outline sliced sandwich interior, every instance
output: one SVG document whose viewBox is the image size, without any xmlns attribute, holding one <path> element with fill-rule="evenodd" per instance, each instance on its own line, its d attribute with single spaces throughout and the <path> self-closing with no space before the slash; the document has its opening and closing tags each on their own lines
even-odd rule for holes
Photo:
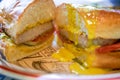
<svg viewBox="0 0 120 80">
<path fill-rule="evenodd" d="M 28 41 L 33 40 L 40 35 L 45 32 L 53 28 L 52 23 L 53 18 L 54 20 L 54 13 L 55 5 L 53 1 L 54 0 L 23 0 L 25 1 L 21 0 L 13 0 L 11 3 L 11 0 L 3 0 L 1 3 L 1 17 L 3 21 L 3 24 L 5 25 L 2 26 L 6 34 L 10 36 L 16 44 L 18 44 L 23 43 Z M 52 6 L 49 6 L 50 5 Z"/>
<path fill-rule="evenodd" d="M 87 69 L 90 69 L 94 74 L 97 70 L 101 72 L 101 69 L 109 72 L 110 71 L 118 69 L 120 69 L 120 63 L 119 65 L 120 59 L 120 55 L 119 48 L 120 48 L 119 44 L 119 40 L 120 36 L 119 37 L 120 23 L 120 13 L 111 10 L 107 10 L 95 9 L 97 8 L 92 9 L 88 8 L 80 7 L 77 9 L 76 9 L 72 6 L 69 4 L 63 4 L 59 6 L 58 6 L 56 10 L 56 16 L 55 20 L 57 27 L 56 25 L 56 29 L 58 34 L 58 44 L 62 43 L 62 47 L 63 46 L 75 56 L 72 59 L 73 62 L 77 62 L 80 65 L 82 65 L 82 67 L 76 67 L 78 69 L 75 69 L 75 66 L 79 66 L 75 64 L 73 69 L 78 71 L 78 73 L 82 71 L 84 73 L 83 71 L 85 70 L 90 71 Z M 56 58 L 60 58 L 62 57 L 58 57 Z M 66 55 L 66 56 L 70 56 L 68 55 Z M 65 53 L 64 55 L 65 57 Z M 92 71 L 91 69 L 92 67 Z M 104 74 L 104 71 L 103 72 Z"/>
<path fill-rule="evenodd" d="M 51 45 L 54 37 L 53 35 L 54 31 L 54 27 L 53 23 L 54 17 L 55 5 L 53 1 L 54 0 L 12 0 L 14 1 L 8 0 L 3 0 L 0 4 L 0 23 L 3 31 L 0 35 L 0 50 L 4 55 L 5 56 L 7 61 L 12 62 L 20 59 L 25 57 L 36 53 L 41 51 L 43 49 Z M 49 6 L 50 5 L 52 6 Z"/>
</svg>

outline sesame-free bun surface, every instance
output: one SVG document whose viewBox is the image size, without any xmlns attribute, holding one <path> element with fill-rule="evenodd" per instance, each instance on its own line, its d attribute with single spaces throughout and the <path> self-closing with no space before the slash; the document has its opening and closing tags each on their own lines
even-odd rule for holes
<svg viewBox="0 0 120 80">
<path fill-rule="evenodd" d="M 108 39 L 120 39 L 120 13 L 116 12 L 101 10 L 100 10 L 97 16 L 96 32 L 96 36 L 99 37 L 100 37 Z"/>
<path fill-rule="evenodd" d="M 120 35 L 120 11 L 114 10 L 97 9 L 95 8 L 90 9 L 88 8 L 80 7 L 79 9 L 78 7 L 78 10 L 85 20 L 87 24 L 90 24 L 90 26 L 88 26 L 86 25 L 87 30 L 91 30 L 89 31 L 92 32 L 95 37 L 96 39 L 96 37 L 100 37 L 106 39 L 119 39 L 120 37 L 119 33 Z M 88 35 L 91 35 L 89 32 Z M 91 22 L 93 23 L 95 24 L 91 24 Z M 93 27 L 94 29 L 94 30 L 92 29 Z"/>
</svg>

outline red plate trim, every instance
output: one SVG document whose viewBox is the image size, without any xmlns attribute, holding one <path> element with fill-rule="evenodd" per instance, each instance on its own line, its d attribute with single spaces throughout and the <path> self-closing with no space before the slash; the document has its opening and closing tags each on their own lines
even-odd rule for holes
<svg viewBox="0 0 120 80">
<path fill-rule="evenodd" d="M 28 73 L 16 70 L 10 68 L 0 65 L 0 68 L 4 70 L 18 74 L 26 76 L 32 77 L 36 78 L 41 76 L 37 74 Z"/>
</svg>

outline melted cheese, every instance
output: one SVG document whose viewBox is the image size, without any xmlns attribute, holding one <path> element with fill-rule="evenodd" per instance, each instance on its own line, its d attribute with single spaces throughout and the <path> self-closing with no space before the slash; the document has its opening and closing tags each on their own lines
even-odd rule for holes
<svg viewBox="0 0 120 80">
<path fill-rule="evenodd" d="M 88 34 L 87 32 L 88 38 L 88 47 L 83 49 L 84 48 L 79 48 L 76 46 L 75 48 L 75 45 L 71 44 L 63 43 L 63 45 L 65 48 L 62 47 L 59 51 L 53 54 L 53 57 L 59 60 L 60 61 L 68 62 L 69 61 L 73 62 L 74 63 L 70 65 L 70 71 L 77 74 L 104 74 L 108 72 L 109 71 L 105 69 L 95 68 L 92 67 L 93 61 L 95 60 L 95 56 L 93 54 L 92 56 L 90 55 L 94 53 L 94 50 L 98 47 L 100 46 L 96 45 L 93 45 L 93 41 L 92 40 L 96 37 L 95 34 L 97 19 L 96 14 L 97 16 L 96 11 L 87 11 L 83 12 L 79 15 L 82 15 L 85 21 L 86 26 L 87 30 Z M 76 25 L 76 15 L 77 13 L 74 8 L 73 8 L 69 5 L 67 5 L 68 15 L 68 23 L 70 24 L 64 27 L 65 28 L 67 29 L 64 29 L 68 31 L 68 35 L 70 36 L 70 40 L 75 42 L 77 45 L 78 41 L 78 38 L 80 34 L 80 32 L 84 32 L 82 31 L 81 30 L 81 26 Z M 78 58 L 80 57 L 80 62 L 83 64 L 81 64 L 73 59 Z M 81 23 L 81 18 L 77 16 L 79 18 L 78 22 Z"/>
<path fill-rule="evenodd" d="M 75 42 L 75 44 L 78 44 L 78 38 L 81 33 L 82 33 L 81 28 L 82 23 L 80 22 L 82 22 L 81 17 L 78 12 L 77 12 L 75 8 L 74 8 L 70 5 L 66 5 L 66 8 L 68 12 L 67 13 L 68 20 L 68 24 L 63 27 L 67 32 L 70 40 Z"/>
<path fill-rule="evenodd" d="M 97 15 L 95 11 L 91 11 L 91 12 L 80 13 L 83 15 L 86 25 L 88 32 L 88 39 L 94 39 L 95 37 L 95 33 L 97 20 L 96 14 Z"/>
<path fill-rule="evenodd" d="M 87 69 L 75 62 L 74 63 L 70 65 L 70 68 L 71 72 L 78 74 L 103 74 L 107 73 L 107 71 L 99 68 L 87 68 Z"/>
<path fill-rule="evenodd" d="M 79 64 L 73 60 L 74 58 L 78 57 L 79 53 L 77 56 L 76 54 L 71 52 L 65 48 L 63 47 L 61 48 L 57 51 L 57 52 L 52 55 L 52 57 L 60 61 L 65 62 L 74 62 L 68 67 L 70 67 L 70 71 L 73 73 L 78 74 L 104 74 L 108 72 L 107 70 L 98 68 L 94 68 L 90 66 L 93 62 L 94 57 L 91 57 L 91 56 L 87 54 L 86 56 L 89 58 L 86 60 L 89 60 L 83 63 L 87 65 L 85 66 L 88 68 L 86 68 L 82 65 Z M 83 53 L 87 53 L 89 52 L 84 52 L 83 50 Z M 81 50 L 80 52 L 82 52 Z"/>
<path fill-rule="evenodd" d="M 52 57 L 58 59 L 60 61 L 64 62 L 69 61 L 73 61 L 71 60 L 75 58 L 75 57 L 71 52 L 66 49 L 62 47 L 63 48 L 60 48 L 57 52 L 52 55 Z M 69 55 L 69 56 L 68 57 L 68 55 Z"/>
</svg>

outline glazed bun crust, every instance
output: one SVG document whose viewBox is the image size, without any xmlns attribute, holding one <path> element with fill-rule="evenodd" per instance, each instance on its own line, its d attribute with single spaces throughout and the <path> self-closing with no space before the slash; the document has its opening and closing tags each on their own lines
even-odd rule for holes
<svg viewBox="0 0 120 80">
<path fill-rule="evenodd" d="M 97 37 L 101 37 L 107 39 L 120 39 L 120 13 L 116 12 L 101 10 L 99 11 L 98 12 L 97 18 L 96 31 L 96 35 Z"/>
<path fill-rule="evenodd" d="M 90 32 L 93 31 L 91 32 L 95 35 L 95 39 L 97 37 L 100 37 L 106 39 L 119 39 L 120 37 L 119 33 L 120 35 L 120 11 L 114 10 L 107 10 L 101 9 L 103 10 L 94 8 L 92 9 L 84 7 L 79 7 L 77 10 L 79 11 L 80 15 L 82 15 L 86 22 L 86 24 L 88 24 L 91 26 L 86 25 L 87 30 L 90 30 Z M 88 23 L 91 22 L 95 23 L 96 24 Z M 95 28 L 95 30 L 91 29 L 94 28 Z M 89 32 L 88 35 L 91 35 Z"/>
</svg>

